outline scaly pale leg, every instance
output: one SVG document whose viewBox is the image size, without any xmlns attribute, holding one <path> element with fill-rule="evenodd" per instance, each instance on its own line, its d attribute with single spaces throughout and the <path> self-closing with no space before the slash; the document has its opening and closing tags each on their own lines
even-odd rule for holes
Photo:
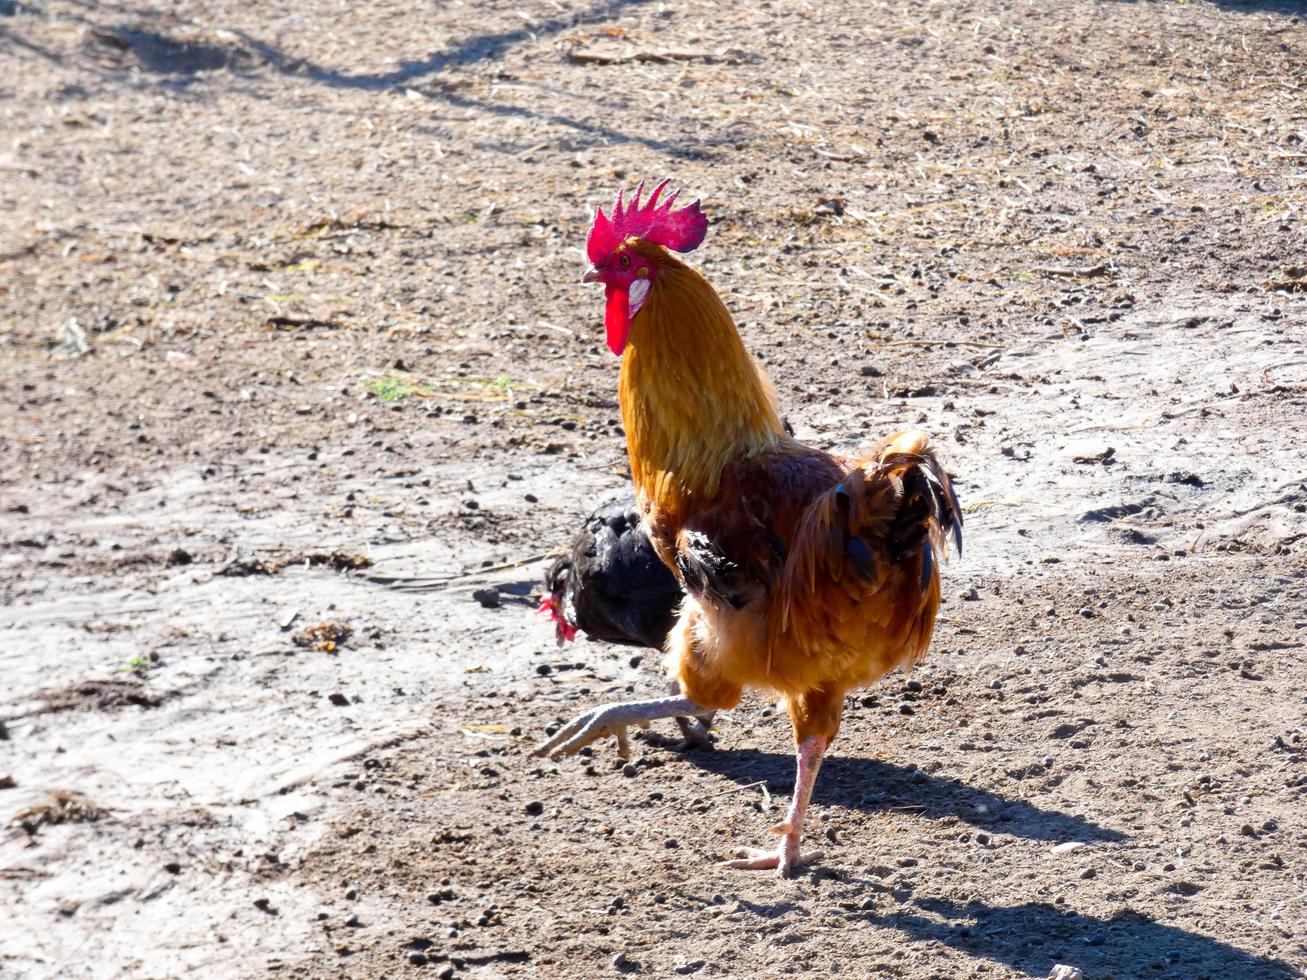
<svg viewBox="0 0 1307 980">
<path fill-rule="evenodd" d="M 644 726 L 652 720 L 672 717 L 699 716 L 710 713 L 689 699 L 680 696 L 642 701 L 635 701 L 597 707 L 578 716 L 533 751 L 532 755 L 556 757 L 573 754 L 592 742 L 607 735 L 617 736 L 619 746 L 619 756 L 624 759 L 630 758 L 626 732 L 627 727 L 633 724 Z"/>
<path fill-rule="evenodd" d="M 679 752 L 688 750 L 693 748 L 708 749 L 712 748 L 711 731 L 712 722 L 715 716 L 715 710 L 696 717 L 677 716 L 675 720 L 683 736 L 683 741 L 674 749 Z"/>
<path fill-rule="evenodd" d="M 675 747 L 674 751 L 681 752 L 694 748 L 707 749 L 712 748 L 711 727 L 716 711 L 706 711 L 697 716 L 675 716 L 675 721 L 683 736 L 683 741 Z M 679 681 L 673 680 L 670 684 L 671 695 L 679 695 L 683 692 Z"/>
<path fill-rule="evenodd" d="M 723 862 L 723 866 L 737 869 L 754 870 L 778 869 L 782 877 L 789 877 L 793 868 L 818 861 L 822 856 L 820 852 L 802 853 L 800 847 L 802 826 L 825 750 L 829 747 L 830 739 L 823 736 L 810 736 L 800 743 L 796 752 L 796 778 L 793 798 L 784 821 L 772 828 L 772 832 L 781 835 L 782 839 L 778 850 L 770 851 L 748 848 L 741 850 L 739 859 Z"/>
</svg>

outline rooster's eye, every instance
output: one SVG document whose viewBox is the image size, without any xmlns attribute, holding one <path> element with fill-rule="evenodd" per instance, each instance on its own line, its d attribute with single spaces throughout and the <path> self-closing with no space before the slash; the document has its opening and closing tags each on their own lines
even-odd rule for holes
<svg viewBox="0 0 1307 980">
<path fill-rule="evenodd" d="M 623 270 L 629 269 L 631 264 L 631 260 L 629 255 L 624 254 L 620 257 L 619 264 Z"/>
</svg>

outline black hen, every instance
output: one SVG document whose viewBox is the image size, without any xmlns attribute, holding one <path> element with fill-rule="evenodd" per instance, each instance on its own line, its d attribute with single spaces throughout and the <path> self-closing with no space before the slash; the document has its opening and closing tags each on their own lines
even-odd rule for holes
<svg viewBox="0 0 1307 980">
<path fill-rule="evenodd" d="M 553 563 L 545 577 L 546 594 L 539 607 L 554 619 L 559 645 L 573 638 L 578 630 L 597 640 L 662 649 L 667 635 L 676 620 L 684 592 L 675 577 L 659 559 L 642 528 L 633 496 L 602 506 L 591 514 L 574 540 L 570 552 Z"/>
</svg>

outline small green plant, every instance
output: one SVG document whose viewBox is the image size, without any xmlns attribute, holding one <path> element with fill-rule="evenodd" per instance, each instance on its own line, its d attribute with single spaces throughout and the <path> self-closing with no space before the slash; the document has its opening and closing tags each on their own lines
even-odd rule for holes
<svg viewBox="0 0 1307 980">
<path fill-rule="evenodd" d="M 420 392 L 420 387 L 410 378 L 392 373 L 381 377 L 367 378 L 363 380 L 362 385 L 364 389 L 384 402 L 391 403 L 398 401 Z"/>
</svg>

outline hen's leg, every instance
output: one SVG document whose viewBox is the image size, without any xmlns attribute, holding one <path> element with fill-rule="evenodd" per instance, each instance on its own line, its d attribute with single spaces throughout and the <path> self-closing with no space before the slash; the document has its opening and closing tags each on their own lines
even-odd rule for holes
<svg viewBox="0 0 1307 980">
<path fill-rule="evenodd" d="M 676 751 L 684 751 L 695 748 L 702 749 L 712 749 L 711 728 L 716 711 L 709 711 L 698 717 L 677 716 L 675 720 L 683 736 L 683 741 L 676 747 Z"/>
<path fill-rule="evenodd" d="M 793 798 L 784 821 L 771 829 L 782 836 L 779 849 L 770 852 L 756 849 L 745 849 L 739 859 L 723 862 L 724 866 L 738 869 L 755 870 L 778 869 L 782 877 L 788 877 L 793 868 L 821 860 L 820 852 L 802 853 L 800 847 L 802 826 L 825 750 L 830 745 L 830 739 L 824 736 L 815 735 L 805 738 L 796 749 L 796 778 Z"/>
<path fill-rule="evenodd" d="M 682 752 L 693 748 L 706 749 L 712 748 L 711 729 L 716 710 L 703 712 L 698 716 L 675 716 L 675 721 L 683 736 L 683 740 L 673 751 Z M 683 694 L 680 681 L 674 680 L 670 684 L 670 690 L 673 695 Z"/>
<path fill-rule="evenodd" d="M 670 697 L 643 701 L 635 701 L 597 707 L 578 716 L 533 751 L 533 755 L 554 757 L 573 754 L 592 742 L 607 735 L 617 736 L 619 745 L 619 756 L 624 759 L 630 757 L 625 729 L 632 724 L 644 726 L 652 720 L 671 717 L 699 716 L 711 713 L 684 697 Z"/>
</svg>

